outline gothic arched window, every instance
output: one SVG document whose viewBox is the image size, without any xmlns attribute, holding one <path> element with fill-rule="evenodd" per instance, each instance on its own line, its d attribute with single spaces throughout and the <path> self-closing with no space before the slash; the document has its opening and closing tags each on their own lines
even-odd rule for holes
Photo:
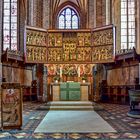
<svg viewBox="0 0 140 140">
<path fill-rule="evenodd" d="M 135 8 L 136 8 L 135 4 L 135 0 L 121 0 L 121 49 L 133 49 L 131 48 L 135 47 L 136 43 L 136 30 L 135 32 L 136 28 L 135 13 Z"/>
<path fill-rule="evenodd" d="M 72 8 L 68 7 L 66 8 L 62 11 L 60 13 L 58 17 L 58 28 L 61 29 L 78 29 L 79 27 L 79 19 L 77 13 Z"/>
<path fill-rule="evenodd" d="M 3 50 L 6 50 L 8 48 L 10 50 L 17 50 L 17 0 L 3 0 Z"/>
</svg>

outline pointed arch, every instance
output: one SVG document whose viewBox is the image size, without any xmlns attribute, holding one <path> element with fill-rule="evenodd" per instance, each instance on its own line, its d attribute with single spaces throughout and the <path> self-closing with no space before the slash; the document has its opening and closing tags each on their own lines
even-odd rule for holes
<svg viewBox="0 0 140 140">
<path fill-rule="evenodd" d="M 64 10 L 63 8 L 58 15 L 57 20 L 57 28 L 62 29 L 78 29 L 79 27 L 79 16 L 77 12 L 78 11 L 74 11 L 76 10 L 69 6 L 65 7 L 64 6 Z"/>
<path fill-rule="evenodd" d="M 86 28 L 82 26 L 86 25 L 83 23 L 85 17 L 83 15 L 82 17 L 82 12 L 80 8 L 74 3 L 70 1 L 68 1 L 63 3 L 56 9 L 56 10 L 53 14 L 53 20 L 52 24 L 53 22 L 52 28 L 55 29 L 53 28 L 58 28 L 58 24 L 59 26 L 58 22 L 58 18 L 60 14 L 64 9 L 68 7 L 75 11 L 78 16 L 78 21 L 79 19 L 78 24 L 79 28 Z"/>
</svg>

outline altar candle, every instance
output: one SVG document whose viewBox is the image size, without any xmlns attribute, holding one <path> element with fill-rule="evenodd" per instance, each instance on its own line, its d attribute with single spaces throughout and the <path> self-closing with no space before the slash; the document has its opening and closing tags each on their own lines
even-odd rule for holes
<svg viewBox="0 0 140 140">
<path fill-rule="evenodd" d="M 78 77 L 80 77 L 80 67 L 78 67 Z"/>
<path fill-rule="evenodd" d="M 60 67 L 60 77 L 62 77 L 62 67 Z"/>
</svg>

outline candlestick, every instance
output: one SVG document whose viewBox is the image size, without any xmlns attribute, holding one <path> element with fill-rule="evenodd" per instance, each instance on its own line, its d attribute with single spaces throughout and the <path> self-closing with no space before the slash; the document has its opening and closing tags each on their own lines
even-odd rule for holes
<svg viewBox="0 0 140 140">
<path fill-rule="evenodd" d="M 60 77 L 62 77 L 62 67 L 60 67 Z"/>
<path fill-rule="evenodd" d="M 78 67 L 78 77 L 80 77 L 80 67 Z"/>
</svg>

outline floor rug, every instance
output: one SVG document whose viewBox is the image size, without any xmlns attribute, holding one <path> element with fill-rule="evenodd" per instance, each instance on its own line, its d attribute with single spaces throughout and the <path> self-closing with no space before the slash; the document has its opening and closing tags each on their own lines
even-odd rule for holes
<svg viewBox="0 0 140 140">
<path fill-rule="evenodd" d="M 34 132 L 37 133 L 50 133 L 61 132 L 65 133 L 70 132 L 68 133 L 74 132 L 83 133 L 94 132 L 101 133 L 112 132 L 116 132 L 116 130 L 115 130 L 104 120 L 94 111 L 49 111 L 47 114 L 35 130 Z"/>
</svg>

